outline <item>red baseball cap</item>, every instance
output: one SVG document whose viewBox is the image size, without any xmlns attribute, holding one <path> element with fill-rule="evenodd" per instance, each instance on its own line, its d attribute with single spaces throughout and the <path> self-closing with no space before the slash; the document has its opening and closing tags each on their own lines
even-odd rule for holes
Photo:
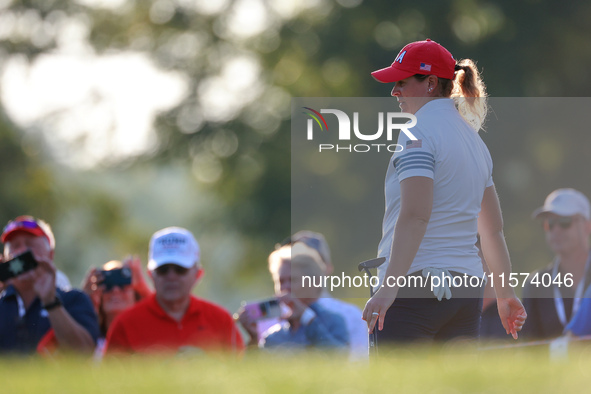
<svg viewBox="0 0 591 394">
<path fill-rule="evenodd" d="M 46 238 L 53 249 L 55 242 L 51 229 L 48 224 L 41 220 L 38 220 L 31 216 L 20 216 L 9 222 L 5 227 L 2 234 L 0 240 L 2 243 L 6 243 L 12 235 L 18 232 L 23 232 L 31 234 L 35 236 L 41 236 Z"/>
<path fill-rule="evenodd" d="M 371 75 L 380 82 L 387 83 L 396 82 L 407 78 L 416 74 L 429 75 L 434 75 L 438 77 L 453 80 L 454 76 L 456 61 L 450 52 L 442 46 L 434 41 L 427 39 L 424 41 L 418 41 L 407 44 L 400 52 L 391 66 L 372 72 Z"/>
</svg>

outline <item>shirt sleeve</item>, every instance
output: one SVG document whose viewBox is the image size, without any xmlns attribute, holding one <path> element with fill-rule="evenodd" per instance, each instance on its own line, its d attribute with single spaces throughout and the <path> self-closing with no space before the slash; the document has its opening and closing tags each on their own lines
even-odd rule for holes
<svg viewBox="0 0 591 394">
<path fill-rule="evenodd" d="M 96 344 L 100 335 L 100 331 L 96 314 L 92 303 L 88 295 L 78 290 L 71 290 L 67 292 L 62 292 L 58 290 L 63 301 L 64 307 L 70 316 L 90 334 L 95 344 Z"/>
<path fill-rule="evenodd" d="M 422 176 L 434 179 L 434 175 L 436 158 L 437 153 L 433 142 L 429 137 L 424 135 L 421 130 L 415 127 L 412 131 L 417 140 L 411 140 L 406 134 L 401 132 L 398 139 L 398 145 L 402 147 L 402 151 L 395 153 L 392 163 L 396 171 L 399 181 L 415 176 Z"/>
</svg>

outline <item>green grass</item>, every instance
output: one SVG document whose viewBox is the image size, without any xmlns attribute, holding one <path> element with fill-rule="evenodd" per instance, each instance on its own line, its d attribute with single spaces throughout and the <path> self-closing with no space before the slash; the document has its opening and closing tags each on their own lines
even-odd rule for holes
<svg viewBox="0 0 591 394">
<path fill-rule="evenodd" d="M 254 353 L 248 354 L 240 359 L 230 359 L 218 356 L 144 357 L 111 358 L 99 363 L 77 357 L 62 357 L 58 359 L 22 358 L 0 358 L 0 393 L 7 393 L 162 393 L 338 393 L 342 394 L 361 393 L 531 393 L 586 392 L 590 385 L 588 376 L 591 369 L 591 346 L 571 345 L 567 360 L 551 361 L 547 349 L 508 349 L 482 352 L 453 345 L 430 350 L 414 347 L 389 351 L 382 349 L 378 360 L 365 364 L 349 363 L 343 355 L 303 354 L 288 356 Z"/>
</svg>

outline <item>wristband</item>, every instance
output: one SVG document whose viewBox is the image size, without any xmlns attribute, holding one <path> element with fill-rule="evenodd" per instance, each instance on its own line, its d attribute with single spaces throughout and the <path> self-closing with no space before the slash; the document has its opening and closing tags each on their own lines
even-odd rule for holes
<svg viewBox="0 0 591 394">
<path fill-rule="evenodd" d="M 58 307 L 62 306 L 62 303 L 59 297 L 56 294 L 54 301 L 46 305 L 44 305 L 41 307 L 47 311 L 49 311 Z"/>
<path fill-rule="evenodd" d="M 306 308 L 300 319 L 300 323 L 305 326 L 306 326 L 316 317 L 316 313 L 310 308 Z"/>
</svg>

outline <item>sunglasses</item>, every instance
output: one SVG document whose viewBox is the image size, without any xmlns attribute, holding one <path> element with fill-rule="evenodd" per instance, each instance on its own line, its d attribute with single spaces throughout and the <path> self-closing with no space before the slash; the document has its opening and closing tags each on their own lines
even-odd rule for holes
<svg viewBox="0 0 591 394">
<path fill-rule="evenodd" d="M 174 264 L 166 264 L 156 268 L 155 271 L 158 276 L 166 276 L 171 268 L 174 271 L 176 275 L 181 276 L 185 275 L 189 270 L 190 269 Z"/>
<path fill-rule="evenodd" d="M 552 230 L 552 229 L 555 225 L 559 225 L 562 229 L 566 229 L 570 228 L 574 221 L 574 217 L 559 217 L 557 218 L 549 218 L 544 220 L 543 225 L 545 230 L 547 231 Z"/>
<path fill-rule="evenodd" d="M 4 227 L 3 232 L 3 233 L 7 233 L 15 230 L 24 228 L 29 229 L 38 229 L 42 230 L 38 223 L 33 219 L 31 218 L 32 219 L 20 220 L 15 220 L 10 222 Z"/>
<path fill-rule="evenodd" d="M 308 246 L 309 247 L 318 251 L 319 250 L 321 245 L 319 240 L 315 238 L 305 237 L 301 237 L 295 240 L 293 240 L 291 236 L 286 238 L 279 244 L 281 247 L 294 244 L 297 242 L 301 242 Z"/>
</svg>

